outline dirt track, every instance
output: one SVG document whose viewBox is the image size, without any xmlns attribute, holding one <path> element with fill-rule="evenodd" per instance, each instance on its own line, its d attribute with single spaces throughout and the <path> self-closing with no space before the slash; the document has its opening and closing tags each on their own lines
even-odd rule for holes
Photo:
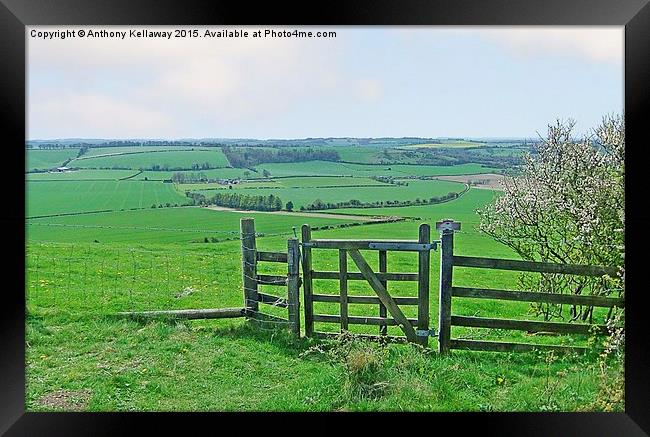
<svg viewBox="0 0 650 437">
<path fill-rule="evenodd" d="M 207 208 L 212 210 L 236 212 L 244 214 L 248 213 L 263 214 L 285 215 L 294 216 L 328 218 L 334 218 L 354 220 L 368 222 L 385 220 L 390 217 L 382 216 L 369 216 L 336 214 L 332 214 L 319 212 L 300 212 L 278 211 L 247 211 L 218 206 L 208 206 Z"/>
<path fill-rule="evenodd" d="M 491 173 L 486 173 L 484 174 L 458 175 L 442 176 L 435 177 L 434 179 L 466 183 L 470 183 L 471 188 L 495 190 L 502 190 L 501 181 L 503 179 L 503 175 Z M 471 183 L 476 182 L 479 181 L 483 183 Z"/>
</svg>

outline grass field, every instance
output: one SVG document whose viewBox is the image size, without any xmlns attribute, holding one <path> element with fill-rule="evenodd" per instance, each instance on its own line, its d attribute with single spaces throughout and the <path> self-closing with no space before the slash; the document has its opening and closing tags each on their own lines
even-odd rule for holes
<svg viewBox="0 0 650 437">
<path fill-rule="evenodd" d="M 187 198 L 175 190 L 172 184 L 164 184 L 159 182 L 102 180 L 102 181 L 38 181 L 27 182 L 26 208 L 26 217 L 46 215 L 108 210 L 117 210 L 133 208 L 147 208 L 154 204 L 187 204 Z"/>
<path fill-rule="evenodd" d="M 239 222 L 242 217 L 255 217 L 258 232 L 275 234 L 280 233 L 291 234 L 293 226 L 299 227 L 307 221 L 315 226 L 336 225 L 355 221 L 334 216 L 330 218 L 291 216 L 265 213 L 217 211 L 198 207 L 186 207 L 182 208 L 162 208 L 54 217 L 48 217 L 28 220 L 27 233 L 30 242 L 42 242 L 91 243 L 95 240 L 105 243 L 119 242 L 124 243 L 134 242 L 140 244 L 155 243 L 174 243 L 185 244 L 195 242 L 203 243 L 205 238 L 226 239 L 239 238 Z"/>
<path fill-rule="evenodd" d="M 121 154 L 138 153 L 162 151 L 181 151 L 194 149 L 197 150 L 214 150 L 216 149 L 193 146 L 123 146 L 125 147 L 118 146 L 114 147 L 94 147 L 87 150 L 83 157 L 84 158 L 101 155 L 114 155 Z"/>
<path fill-rule="evenodd" d="M 32 171 L 36 169 L 42 170 L 46 170 L 60 166 L 68 159 L 77 156 L 79 149 L 75 148 L 66 148 L 64 149 L 45 150 L 33 149 L 28 149 L 26 152 L 26 171 Z"/>
<path fill-rule="evenodd" d="M 189 151 L 165 150 L 161 151 L 104 156 L 91 157 L 73 160 L 70 164 L 70 166 L 81 168 L 128 168 L 130 169 L 151 168 L 156 165 L 173 170 L 177 168 L 182 169 L 191 169 L 194 164 L 200 165 L 206 163 L 213 167 L 228 167 L 229 163 L 220 148 L 211 150 L 201 150 Z"/>
<path fill-rule="evenodd" d="M 87 180 L 120 180 L 137 174 L 139 172 L 135 170 L 96 170 L 90 169 L 88 170 L 80 170 L 65 172 L 60 172 L 30 173 L 26 174 L 26 181 L 64 181 Z"/>
<path fill-rule="evenodd" d="M 435 205 L 332 210 L 337 214 L 418 217 L 400 222 L 364 224 L 353 218 L 222 211 L 196 207 L 151 208 L 151 204 L 183 204 L 187 199 L 180 191 L 217 186 L 208 184 L 162 184 L 173 172 L 144 172 L 129 180 L 117 181 L 138 171 L 85 170 L 64 174 L 27 175 L 27 216 L 112 211 L 28 219 L 26 253 L 27 410 L 142 411 L 571 411 L 595 409 L 602 381 L 613 375 L 613 368 L 600 369 L 594 355 L 557 357 L 539 353 L 507 354 L 456 351 L 446 358 L 414 346 L 319 341 L 291 338 L 280 324 L 254 328 L 242 319 L 188 322 L 157 320 L 146 322 L 115 318 L 116 311 L 139 310 L 240 307 L 243 303 L 239 219 L 246 216 L 255 217 L 258 250 L 286 251 L 287 241 L 304 222 L 314 227 L 313 238 L 416 239 L 419 224 L 451 218 L 463 224 L 455 239 L 455 254 L 515 258 L 514 252 L 478 231 L 477 208 L 495 199 L 494 191 L 472 189 L 453 201 Z M 463 189 L 463 183 L 410 179 L 408 187 L 383 184 L 368 178 L 373 175 L 405 176 L 474 174 L 492 171 L 476 164 L 443 167 L 408 165 L 362 165 L 325 162 L 258 165 L 272 172 L 272 179 L 247 182 L 231 191 L 249 194 L 279 194 L 284 202 L 334 201 L 355 199 L 366 201 L 425 198 Z M 454 314 L 536 320 L 528 304 L 454 298 Z M 454 328 L 453 336 L 550 344 L 585 345 L 590 340 L 583 336 L 536 336 L 514 331 Z M 454 285 L 514 289 L 519 277 L 513 272 L 460 268 L 454 270 Z M 93 158 L 75 161 L 151 159 L 181 153 L 198 154 L 177 159 L 185 164 L 211 152 L 158 152 Z M 430 326 L 437 327 L 439 255 L 432 251 Z M 388 271 L 416 272 L 415 254 L 397 252 L 388 254 Z M 336 270 L 338 257 L 335 250 L 314 250 L 314 269 Z M 388 283 L 391 296 L 414 296 L 414 283 Z M 203 171 L 211 177 L 236 177 L 249 170 L 227 168 Z M 338 281 L 317 280 L 313 283 L 318 293 L 338 293 Z M 375 305 L 350 305 L 350 315 L 378 316 Z M 350 295 L 372 295 L 368 284 L 350 280 Z M 315 303 L 317 313 L 338 314 L 337 304 Z M 284 274 L 285 264 L 261 266 L 259 273 Z M 373 269 L 378 268 L 377 252 L 367 251 L 365 255 Z M 377 327 L 352 326 L 353 333 L 376 333 Z M 317 330 L 335 332 L 338 325 L 318 323 Z M 266 293 L 287 293 L 283 288 L 260 286 Z M 268 307 L 269 314 L 284 315 L 285 309 Z M 404 307 L 407 317 L 414 316 L 415 307 Z M 400 334 L 397 327 L 389 327 L 390 334 Z"/>
</svg>

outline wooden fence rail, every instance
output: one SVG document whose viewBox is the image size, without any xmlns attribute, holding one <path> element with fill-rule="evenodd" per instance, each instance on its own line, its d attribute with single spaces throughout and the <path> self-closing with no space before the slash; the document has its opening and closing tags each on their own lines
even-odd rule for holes
<svg viewBox="0 0 650 437">
<path fill-rule="evenodd" d="M 624 298 L 620 297 L 591 296 L 510 290 L 502 290 L 452 286 L 454 267 L 484 268 L 528 272 L 576 275 L 585 276 L 616 276 L 618 272 L 615 267 L 563 264 L 453 255 L 454 232 L 460 229 L 460 224 L 451 220 L 445 220 L 435 224 L 441 235 L 441 244 L 439 328 L 439 353 L 448 354 L 451 349 L 463 349 L 487 351 L 528 351 L 537 349 L 567 352 L 584 352 L 587 348 L 552 345 L 531 344 L 451 338 L 451 326 L 512 330 L 520 330 L 530 332 L 547 332 L 567 334 L 607 333 L 606 325 L 597 325 L 476 317 L 452 315 L 452 298 L 456 297 L 574 305 L 625 308 Z"/>
</svg>

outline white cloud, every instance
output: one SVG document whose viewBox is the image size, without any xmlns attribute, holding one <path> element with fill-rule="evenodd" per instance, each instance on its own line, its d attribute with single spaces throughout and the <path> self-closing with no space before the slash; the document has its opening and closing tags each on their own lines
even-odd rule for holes
<svg viewBox="0 0 650 437">
<path fill-rule="evenodd" d="M 494 28 L 475 30 L 473 32 L 509 50 L 518 56 L 533 57 L 543 55 L 559 55 L 584 58 L 590 61 L 621 64 L 623 59 L 624 39 L 623 27 L 515 27 L 513 28 Z"/>
<path fill-rule="evenodd" d="M 115 99 L 108 96 L 96 94 L 79 94 L 66 97 L 57 96 L 40 103 L 32 104 L 29 111 L 28 130 L 39 132 L 49 132 L 48 137 L 99 137 L 110 138 L 115 137 L 116 131 L 126 137 L 144 137 L 151 136 L 151 132 L 158 132 L 162 135 L 174 136 L 176 132 L 176 127 L 173 119 L 166 114 L 153 108 L 140 106 L 127 101 Z M 74 133 L 68 129 L 74 125 Z"/>
<path fill-rule="evenodd" d="M 79 100 L 93 108 L 102 107 L 101 111 L 90 112 L 105 120 L 109 118 L 130 119 L 113 125 L 112 137 L 131 136 L 138 118 L 143 118 L 140 131 L 145 132 L 164 117 L 186 127 L 180 135 L 194 136 L 193 128 L 199 118 L 215 127 L 214 135 L 219 136 L 218 127 L 234 122 L 279 117 L 293 105 L 332 93 L 341 76 L 336 59 L 339 53 L 335 41 L 320 39 L 235 39 L 201 38 L 190 41 L 186 39 L 87 39 L 43 40 L 28 38 L 28 74 L 29 138 L 44 132 L 43 125 L 52 126 L 48 117 L 42 116 L 45 108 L 58 108 L 59 114 L 53 114 L 58 120 L 57 132 L 67 131 L 69 136 L 76 136 L 80 125 L 88 123 L 91 116 L 76 109 Z M 64 79 L 54 88 L 49 82 L 55 76 Z M 110 115 L 110 110 L 125 112 L 129 117 L 118 114 Z M 56 30 L 54 27 L 39 27 L 38 30 Z M 94 98 L 94 102 L 87 102 L 89 93 Z M 100 121 L 95 128 L 104 131 Z M 174 29 L 157 26 L 155 30 Z M 129 28 L 111 26 L 112 30 Z M 141 117 L 136 117 L 135 111 L 141 111 Z M 256 28 L 247 28 L 251 34 Z"/>
<path fill-rule="evenodd" d="M 379 80 L 370 78 L 363 78 L 357 81 L 357 92 L 360 98 L 365 101 L 371 103 L 378 102 L 381 98 L 383 94 L 383 89 L 382 84 Z"/>
</svg>

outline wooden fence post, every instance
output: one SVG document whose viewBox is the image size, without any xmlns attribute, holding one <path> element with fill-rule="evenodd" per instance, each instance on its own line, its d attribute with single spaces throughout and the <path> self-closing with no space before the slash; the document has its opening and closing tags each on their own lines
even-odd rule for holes
<svg viewBox="0 0 650 437">
<path fill-rule="evenodd" d="M 258 293 L 257 274 L 256 269 L 257 265 L 256 252 L 255 227 L 253 218 L 242 218 L 240 221 L 241 239 L 242 255 L 242 275 L 244 291 L 244 306 L 248 316 L 253 318 L 258 311 L 259 307 L 258 303 L 259 299 Z"/>
<path fill-rule="evenodd" d="M 430 271 L 430 250 L 419 250 L 418 281 L 418 330 L 429 330 L 429 293 Z M 423 222 L 419 227 L 419 243 L 430 244 L 430 226 Z M 428 345 L 428 332 L 426 336 L 417 336 L 417 343 L 425 347 Z"/>
<path fill-rule="evenodd" d="M 310 338 L 313 334 L 313 313 L 312 290 L 312 277 L 311 279 L 312 264 L 311 249 L 308 245 L 311 240 L 311 229 L 309 225 L 306 224 L 301 227 L 302 235 L 302 243 L 303 245 L 302 252 L 303 284 L 305 323 L 305 336 Z"/>
<path fill-rule="evenodd" d="M 349 330 L 348 317 L 348 295 L 347 272 L 347 253 L 346 249 L 339 249 L 339 279 L 340 301 L 340 326 L 341 332 L 347 331 Z"/>
<path fill-rule="evenodd" d="M 439 332 L 438 336 L 439 342 L 439 354 L 446 354 L 450 352 L 451 323 L 452 285 L 453 263 L 453 245 L 454 231 L 460 229 L 460 224 L 451 220 L 445 220 L 436 223 L 436 229 L 440 231 L 441 237 L 440 285 L 439 302 Z"/>
<path fill-rule="evenodd" d="M 387 272 L 387 250 L 379 250 L 379 272 L 383 273 Z M 379 306 L 379 316 L 383 318 L 387 318 L 387 309 L 380 301 Z M 387 335 L 387 324 L 380 324 L 379 329 L 379 333 L 383 336 Z M 389 283 L 385 280 L 381 281 L 383 286 L 387 291 L 387 283 Z"/>
<path fill-rule="evenodd" d="M 291 328 L 292 332 L 295 336 L 300 337 L 300 310 L 299 287 L 299 273 L 300 253 L 298 240 L 294 238 L 290 238 L 288 241 L 288 251 L 287 255 L 288 271 L 287 275 L 288 301 L 288 317 L 291 324 Z"/>
</svg>

